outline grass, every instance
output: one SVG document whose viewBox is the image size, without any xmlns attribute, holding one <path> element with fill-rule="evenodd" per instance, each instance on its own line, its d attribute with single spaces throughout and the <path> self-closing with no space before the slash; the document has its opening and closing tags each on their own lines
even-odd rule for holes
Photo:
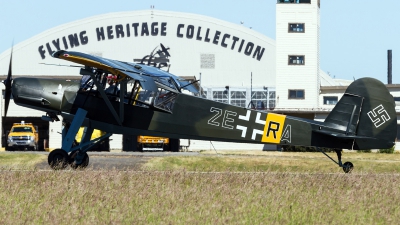
<svg viewBox="0 0 400 225">
<path fill-rule="evenodd" d="M 263 171 L 276 172 L 337 173 L 343 172 L 342 169 L 335 164 L 321 153 L 316 153 L 298 152 L 294 153 L 282 152 L 230 151 L 221 151 L 217 157 L 214 152 L 203 152 L 203 157 L 184 157 L 184 156 L 152 158 L 145 166 L 145 169 L 161 171 L 177 170 L 198 171 L 224 171 L 247 172 L 258 172 Z M 350 161 L 355 165 L 354 173 L 400 173 L 400 154 L 359 153 L 345 153 L 342 157 L 343 162 Z M 336 159 L 336 153 L 328 153 L 332 158 Z"/>
<path fill-rule="evenodd" d="M 265 173 L 193 173 L 182 171 L 156 172 L 90 171 L 82 172 L 52 171 L 21 171 L 0 173 L 0 200 L 1 204 L 0 217 L 5 224 L 140 224 L 344 224 L 397 224 L 400 220 L 400 178 L 394 174 L 380 175 L 319 174 Z"/>
<path fill-rule="evenodd" d="M 232 157 L 230 153 L 220 156 L 205 154 L 201 157 L 174 157 L 152 158 L 141 171 L 95 170 L 76 171 L 70 170 L 59 171 L 21 170 L 0 170 L 0 217 L 3 224 L 398 224 L 400 220 L 400 173 L 396 172 L 400 159 L 399 153 L 390 155 L 371 153 L 345 153 L 344 158 L 349 159 L 355 164 L 356 168 L 353 174 L 345 174 L 331 162 L 315 153 L 290 153 L 280 154 L 276 152 L 259 156 L 249 156 L 244 153 L 240 156 Z M 24 165 L 21 160 L 17 165 Z"/>
<path fill-rule="evenodd" d="M 41 162 L 47 159 L 47 155 L 43 155 L 27 153 L 11 153 L 1 152 L 0 155 L 0 169 L 33 169 L 37 163 Z"/>
</svg>

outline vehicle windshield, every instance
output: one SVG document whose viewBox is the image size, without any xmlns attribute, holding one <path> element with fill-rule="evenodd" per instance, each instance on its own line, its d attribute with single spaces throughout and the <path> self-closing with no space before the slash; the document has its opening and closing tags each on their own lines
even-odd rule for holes
<svg viewBox="0 0 400 225">
<path fill-rule="evenodd" d="M 16 127 L 12 128 L 11 132 L 32 132 L 32 128 L 30 127 Z"/>
</svg>

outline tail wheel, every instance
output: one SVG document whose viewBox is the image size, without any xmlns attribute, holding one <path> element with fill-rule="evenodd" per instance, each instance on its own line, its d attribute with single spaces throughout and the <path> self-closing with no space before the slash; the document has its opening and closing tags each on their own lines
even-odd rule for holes
<svg viewBox="0 0 400 225">
<path fill-rule="evenodd" d="M 346 173 L 350 173 L 353 169 L 354 167 L 352 163 L 350 162 L 345 162 L 343 165 L 343 171 Z"/>
<path fill-rule="evenodd" d="M 48 163 L 52 169 L 57 170 L 61 170 L 66 168 L 68 164 L 69 160 L 69 157 L 67 152 L 61 149 L 56 149 L 52 151 L 51 151 L 48 157 Z"/>
</svg>

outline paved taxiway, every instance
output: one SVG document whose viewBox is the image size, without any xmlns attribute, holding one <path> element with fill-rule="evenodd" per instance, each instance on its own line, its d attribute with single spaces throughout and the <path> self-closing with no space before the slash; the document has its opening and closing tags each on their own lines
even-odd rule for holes
<svg viewBox="0 0 400 225">
<path fill-rule="evenodd" d="M 88 168 L 96 170 L 106 170 L 110 169 L 123 170 L 140 170 L 141 166 L 149 160 L 154 157 L 180 156 L 197 156 L 201 155 L 197 152 L 88 152 L 89 158 L 89 164 Z M 37 169 L 41 170 L 45 170 L 49 169 L 49 166 L 47 160 L 37 165 Z M 48 152 L 29 152 L 35 154 L 43 154 L 48 155 Z"/>
</svg>

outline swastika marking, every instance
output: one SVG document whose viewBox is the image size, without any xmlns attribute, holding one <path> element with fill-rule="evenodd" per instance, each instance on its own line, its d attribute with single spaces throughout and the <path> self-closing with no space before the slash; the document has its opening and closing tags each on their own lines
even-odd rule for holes
<svg viewBox="0 0 400 225">
<path fill-rule="evenodd" d="M 377 128 L 382 125 L 386 122 L 390 120 L 390 116 L 389 115 L 385 109 L 382 104 L 372 110 L 367 113 L 367 114 L 371 120 L 374 124 L 376 128 Z"/>
</svg>

